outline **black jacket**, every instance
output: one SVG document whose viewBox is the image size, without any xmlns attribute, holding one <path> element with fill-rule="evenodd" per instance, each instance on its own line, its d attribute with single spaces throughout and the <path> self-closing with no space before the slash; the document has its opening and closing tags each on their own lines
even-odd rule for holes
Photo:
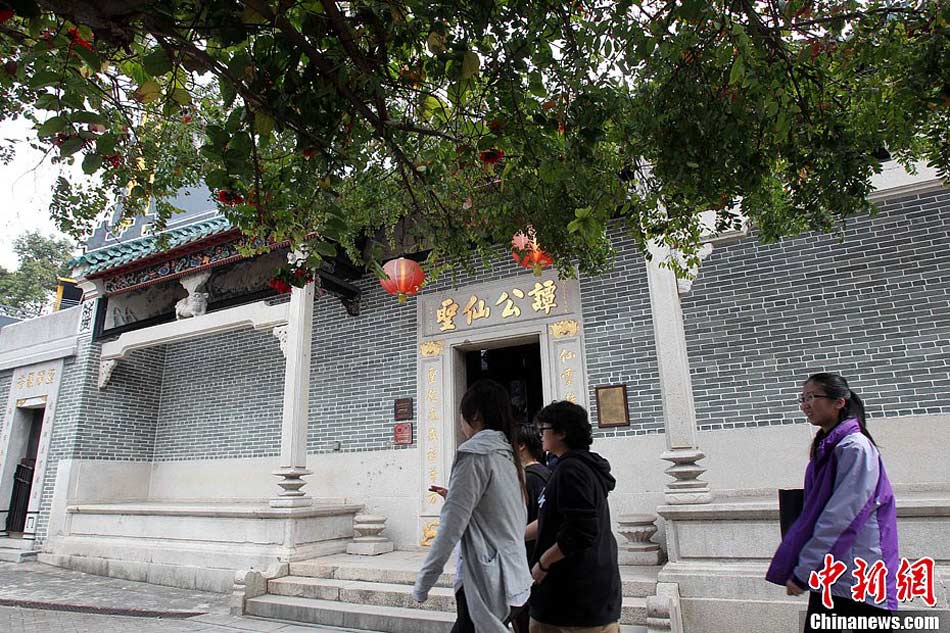
<svg viewBox="0 0 950 633">
<path fill-rule="evenodd" d="M 529 524 L 538 518 L 538 506 L 539 500 L 551 475 L 551 470 L 547 467 L 539 463 L 528 465 L 525 469 L 525 483 L 527 495 L 527 521 Z M 536 541 L 526 541 L 526 547 L 529 563 L 534 550 Z"/>
<path fill-rule="evenodd" d="M 601 626 L 620 620 L 622 596 L 616 541 L 612 533 L 607 494 L 616 487 L 609 463 L 599 455 L 586 450 L 572 450 L 561 456 L 546 486 L 540 501 L 538 540 L 532 562 L 536 562 L 544 552 L 556 543 L 565 555 L 564 559 L 551 565 L 548 573 L 532 594 L 530 610 L 532 618 L 546 624 L 569 627 Z"/>
</svg>

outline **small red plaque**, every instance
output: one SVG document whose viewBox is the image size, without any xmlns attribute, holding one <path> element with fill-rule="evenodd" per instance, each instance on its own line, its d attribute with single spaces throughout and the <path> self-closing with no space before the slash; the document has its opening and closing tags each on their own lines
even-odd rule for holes
<svg viewBox="0 0 950 633">
<path fill-rule="evenodd" d="M 405 422 L 403 423 L 398 423 L 394 425 L 394 444 L 401 445 L 411 444 L 413 440 L 413 423 Z"/>
</svg>

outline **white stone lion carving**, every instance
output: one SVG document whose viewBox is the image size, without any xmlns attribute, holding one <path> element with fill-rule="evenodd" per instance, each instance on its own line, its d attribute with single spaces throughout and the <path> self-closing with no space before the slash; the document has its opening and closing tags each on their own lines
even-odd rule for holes
<svg viewBox="0 0 950 633">
<path fill-rule="evenodd" d="M 207 302 L 208 292 L 196 292 L 180 300 L 176 304 L 176 319 L 181 319 L 200 316 L 206 313 L 207 309 Z"/>
</svg>

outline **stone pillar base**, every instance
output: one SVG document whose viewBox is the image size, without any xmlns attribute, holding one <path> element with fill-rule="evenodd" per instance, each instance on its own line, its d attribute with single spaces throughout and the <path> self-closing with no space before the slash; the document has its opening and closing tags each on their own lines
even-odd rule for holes
<svg viewBox="0 0 950 633">
<path fill-rule="evenodd" d="M 348 554 L 374 556 L 394 551 L 394 544 L 387 538 L 380 535 L 385 528 L 386 517 L 381 515 L 359 514 L 354 517 L 354 530 L 357 534 L 353 541 L 347 545 L 346 550 Z"/>
<path fill-rule="evenodd" d="M 382 537 L 380 540 L 371 542 L 363 541 L 355 541 L 348 544 L 346 550 L 347 554 L 373 556 L 391 552 L 395 550 L 392 542 Z"/>
<path fill-rule="evenodd" d="M 618 545 L 618 561 L 619 565 L 648 566 L 654 566 L 664 563 L 666 558 L 659 545 L 650 540 L 657 530 L 655 523 L 656 516 L 647 514 L 626 514 L 618 517 L 619 533 L 628 541 Z"/>
</svg>

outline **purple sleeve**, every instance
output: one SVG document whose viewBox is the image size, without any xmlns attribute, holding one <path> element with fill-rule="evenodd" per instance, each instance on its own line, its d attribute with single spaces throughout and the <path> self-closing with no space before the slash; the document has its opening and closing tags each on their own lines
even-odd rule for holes
<svg viewBox="0 0 950 633">
<path fill-rule="evenodd" d="M 837 466 L 833 493 L 818 518 L 811 538 L 806 542 L 799 555 L 798 563 L 794 571 L 794 577 L 807 583 L 811 573 L 823 567 L 825 554 L 831 553 L 837 556 L 850 548 L 862 517 L 866 520 L 865 508 L 875 492 L 879 477 L 879 460 L 874 449 L 864 436 L 858 435 L 842 441 L 834 448 Z M 852 561 L 843 561 L 850 565 Z"/>
</svg>

